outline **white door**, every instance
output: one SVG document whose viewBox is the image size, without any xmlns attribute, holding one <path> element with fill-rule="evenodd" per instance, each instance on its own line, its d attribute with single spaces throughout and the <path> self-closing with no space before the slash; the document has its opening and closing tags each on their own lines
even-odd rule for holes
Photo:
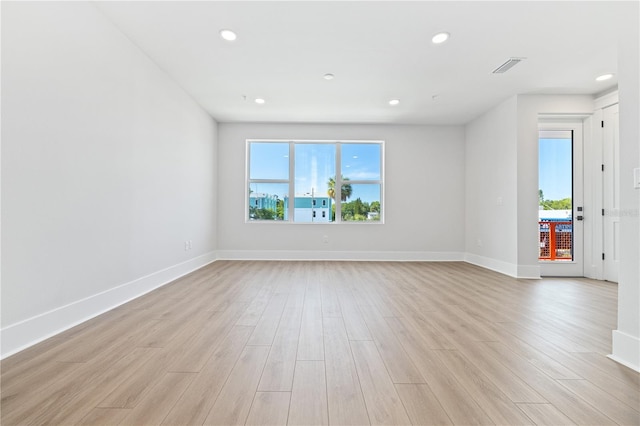
<svg viewBox="0 0 640 426">
<path fill-rule="evenodd" d="M 619 197 L 619 132 L 618 105 L 613 105 L 603 110 L 603 204 L 604 209 L 603 222 L 603 276 L 606 281 L 618 282 L 619 254 L 620 212 Z"/>
<path fill-rule="evenodd" d="M 556 122 L 546 123 L 542 122 L 539 126 L 539 179 L 540 199 L 538 215 L 539 241 L 539 259 L 542 276 L 584 276 L 583 263 L 583 221 L 584 217 L 583 194 L 583 141 L 582 122 Z"/>
</svg>

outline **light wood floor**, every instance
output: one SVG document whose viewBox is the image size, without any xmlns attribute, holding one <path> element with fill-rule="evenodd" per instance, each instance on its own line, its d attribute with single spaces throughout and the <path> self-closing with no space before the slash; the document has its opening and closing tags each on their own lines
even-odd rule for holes
<svg viewBox="0 0 640 426">
<path fill-rule="evenodd" d="M 465 263 L 321 262 L 283 262 L 219 261 L 160 289 L 2 361 L 2 424 L 170 424 L 174 425 L 209 424 L 326 424 L 341 425 L 380 424 L 497 424 L 504 425 L 537 424 L 640 424 L 640 375 L 604 357 L 611 351 L 610 331 L 616 328 L 616 285 L 582 279 L 515 280 Z"/>
</svg>

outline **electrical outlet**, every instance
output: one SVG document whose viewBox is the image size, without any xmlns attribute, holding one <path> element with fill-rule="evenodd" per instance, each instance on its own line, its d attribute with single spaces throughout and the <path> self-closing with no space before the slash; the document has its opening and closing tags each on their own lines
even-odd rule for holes
<svg viewBox="0 0 640 426">
<path fill-rule="evenodd" d="M 322 239 L 322 240 L 324 244 L 328 244 L 329 243 L 329 239 L 328 235 L 324 235 Z"/>
<path fill-rule="evenodd" d="M 184 244 L 184 249 L 185 251 L 189 250 L 189 245 L 188 241 L 185 241 Z"/>
</svg>

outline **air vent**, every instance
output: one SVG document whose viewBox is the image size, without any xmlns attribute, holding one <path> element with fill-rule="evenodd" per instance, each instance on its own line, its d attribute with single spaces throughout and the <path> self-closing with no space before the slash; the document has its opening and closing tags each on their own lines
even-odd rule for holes
<svg viewBox="0 0 640 426">
<path fill-rule="evenodd" d="M 494 70 L 491 72 L 495 74 L 504 73 L 520 62 L 527 58 L 523 58 L 511 57 L 505 62 Z"/>
</svg>

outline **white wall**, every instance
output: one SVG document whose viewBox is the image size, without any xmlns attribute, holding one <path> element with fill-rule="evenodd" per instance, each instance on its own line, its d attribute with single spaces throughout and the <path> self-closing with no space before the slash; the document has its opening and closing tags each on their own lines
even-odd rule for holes
<svg viewBox="0 0 640 426">
<path fill-rule="evenodd" d="M 464 249 L 464 170 L 463 128 L 459 127 L 443 127 L 375 125 L 247 124 L 220 123 L 219 128 L 219 177 L 218 254 L 225 258 L 291 258 L 408 259 L 461 260 Z M 245 140 L 250 139 L 386 140 L 386 177 L 385 224 L 313 224 L 245 223 Z M 322 242 L 324 234 L 330 238 L 327 244 Z"/>
<path fill-rule="evenodd" d="M 512 97 L 471 122 L 465 127 L 465 181 L 466 235 L 465 244 L 467 261 L 513 276 L 517 276 L 517 169 L 516 164 L 517 148 L 517 97 Z"/>
<path fill-rule="evenodd" d="M 2 355 L 7 355 L 213 260 L 216 236 L 216 123 L 90 4 L 73 2 L 2 2 Z M 184 240 L 193 240 L 193 250 L 184 251 Z"/>
<path fill-rule="evenodd" d="M 634 34 L 621 41 L 618 53 L 618 58 L 620 141 L 620 214 L 620 262 L 618 292 L 618 327 L 613 333 L 613 345 L 612 358 L 639 371 L 640 371 L 640 216 L 640 189 L 634 189 L 632 183 L 634 168 L 640 167 L 640 94 L 640 53 L 639 30 L 636 23 Z M 625 18 L 638 20 L 639 6 L 636 2 L 635 6 L 636 12 Z"/>
</svg>

